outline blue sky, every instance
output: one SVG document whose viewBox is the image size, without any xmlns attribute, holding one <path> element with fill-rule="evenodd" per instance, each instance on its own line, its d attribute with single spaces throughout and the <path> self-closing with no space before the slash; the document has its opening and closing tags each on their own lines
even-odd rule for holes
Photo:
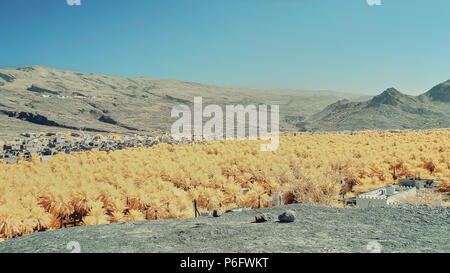
<svg viewBox="0 0 450 273">
<path fill-rule="evenodd" d="M 41 65 L 71 70 L 122 76 L 149 76 L 159 78 L 173 78 L 231 87 L 286 88 L 317 90 L 332 90 L 376 94 L 391 86 L 409 94 L 423 93 L 437 83 L 450 79 L 450 0 L 382 0 L 382 6 L 369 6 L 365 0 L 114 0 L 81 0 L 81 6 L 68 6 L 65 0 L 32 1 L 28 0 L 0 0 L 0 67 L 12 67 L 28 65 Z"/>
</svg>

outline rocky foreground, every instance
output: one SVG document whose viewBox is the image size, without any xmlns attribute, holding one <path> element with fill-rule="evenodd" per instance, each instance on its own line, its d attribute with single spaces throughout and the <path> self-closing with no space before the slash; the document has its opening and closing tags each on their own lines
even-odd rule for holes
<svg viewBox="0 0 450 273">
<path fill-rule="evenodd" d="M 443 252 L 450 253 L 450 207 L 402 206 L 387 208 L 347 209 L 301 204 L 293 205 L 246 211 L 226 213 L 217 218 L 211 216 L 188 219 L 176 219 L 133 222 L 93 226 L 76 227 L 37 233 L 0 243 L 0 252 L 69 252 L 73 250 L 83 252 L 252 252 L 265 252 Z M 295 222 L 280 223 L 277 216 L 289 209 L 295 212 Z M 263 213 L 273 214 L 273 220 L 257 224 L 254 216 L 259 216 Z"/>
</svg>

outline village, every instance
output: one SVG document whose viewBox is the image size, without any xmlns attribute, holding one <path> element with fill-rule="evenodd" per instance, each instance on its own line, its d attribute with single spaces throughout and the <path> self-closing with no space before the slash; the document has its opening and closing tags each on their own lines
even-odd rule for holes
<svg viewBox="0 0 450 273">
<path fill-rule="evenodd" d="M 17 163 L 21 159 L 27 161 L 31 159 L 34 154 L 42 161 L 46 161 L 52 156 L 61 153 L 70 154 L 74 152 L 91 151 L 105 151 L 120 150 L 129 148 L 144 147 L 149 147 L 161 143 L 173 144 L 182 142 L 186 140 L 175 140 L 168 136 L 160 136 L 153 138 L 135 135 L 118 137 L 120 136 L 113 134 L 104 136 L 100 135 L 92 135 L 81 133 L 52 133 L 22 133 L 20 138 L 17 138 L 13 141 L 8 141 L 2 145 L 0 144 L 0 160 L 4 159 L 4 163 L 11 164 Z"/>
</svg>

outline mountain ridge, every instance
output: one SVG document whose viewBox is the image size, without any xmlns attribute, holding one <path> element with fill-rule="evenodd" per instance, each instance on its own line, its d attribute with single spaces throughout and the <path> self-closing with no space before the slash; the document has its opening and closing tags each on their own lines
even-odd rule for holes
<svg viewBox="0 0 450 273">
<path fill-rule="evenodd" d="M 417 96 L 406 95 L 394 88 L 389 88 L 369 100 L 361 102 L 338 101 L 326 107 L 321 111 L 311 116 L 306 122 L 310 125 L 306 127 L 312 130 L 316 129 L 327 128 L 331 130 L 353 130 L 376 129 L 419 129 L 446 128 L 450 127 L 450 100 L 447 100 L 450 93 L 450 80 L 432 87 L 429 91 Z"/>
</svg>

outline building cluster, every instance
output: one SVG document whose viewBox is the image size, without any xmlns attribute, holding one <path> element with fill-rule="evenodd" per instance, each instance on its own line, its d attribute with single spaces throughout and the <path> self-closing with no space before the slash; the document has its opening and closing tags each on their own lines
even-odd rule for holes
<svg viewBox="0 0 450 273">
<path fill-rule="evenodd" d="M 398 186 L 390 185 L 383 187 L 361 194 L 356 197 L 356 205 L 360 208 L 376 207 L 381 206 L 386 206 L 395 204 L 402 203 L 409 198 L 416 196 L 418 192 L 423 190 L 436 188 L 438 183 L 434 180 L 429 179 L 413 178 L 406 178 L 404 179 L 399 179 Z"/>
<path fill-rule="evenodd" d="M 91 135 L 75 133 L 62 134 L 52 133 L 41 134 L 29 133 L 24 133 L 18 138 L 13 141 L 9 141 L 0 146 L 0 160 L 10 164 L 17 163 L 19 159 L 30 160 L 34 154 L 43 161 L 47 160 L 53 155 L 61 153 L 70 154 L 74 152 L 89 151 L 93 150 L 98 151 L 103 151 L 120 150 L 129 148 L 144 147 L 149 147 L 161 143 L 176 144 L 180 142 L 168 136 L 161 136 L 153 138 L 135 135 L 131 136 L 124 136 L 120 137 L 116 135 L 109 135 L 105 136 L 97 135 Z"/>
</svg>

